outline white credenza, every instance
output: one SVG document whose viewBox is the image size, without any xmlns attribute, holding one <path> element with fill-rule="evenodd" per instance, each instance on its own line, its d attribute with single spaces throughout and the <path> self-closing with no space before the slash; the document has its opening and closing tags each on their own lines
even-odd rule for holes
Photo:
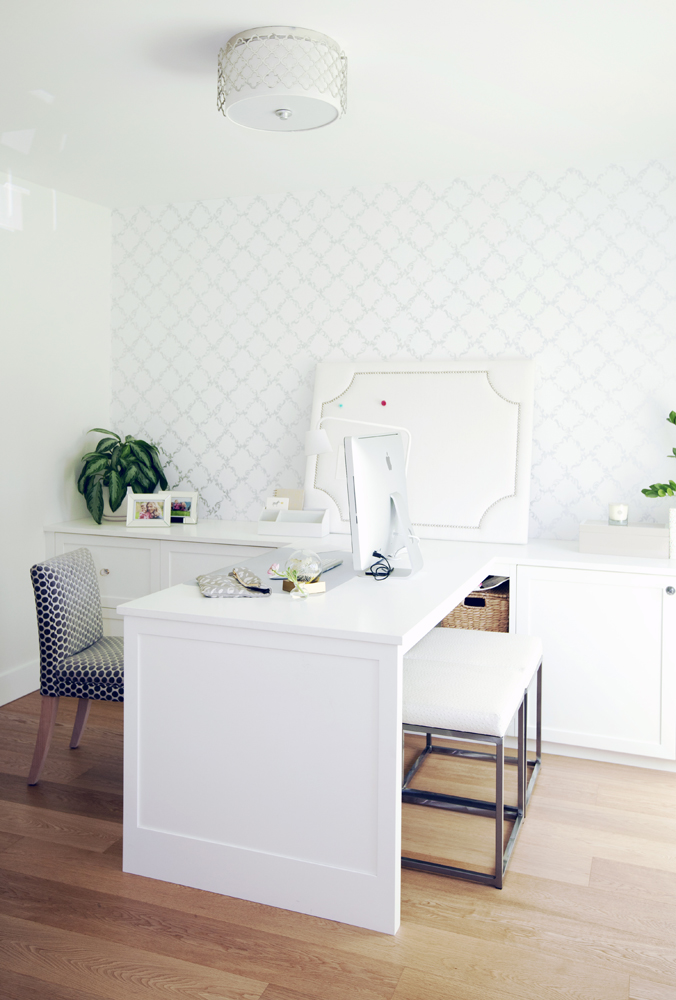
<svg viewBox="0 0 676 1000">
<path fill-rule="evenodd" d="M 543 740 L 558 744 L 674 761 L 676 753 L 676 583 L 673 575 L 549 566 L 518 565 L 516 576 L 516 630 L 524 634 L 541 635 L 545 652 L 547 682 L 543 687 Z"/>
<path fill-rule="evenodd" d="M 256 524 L 225 522 L 205 522 L 195 525 L 179 525 L 161 529 L 127 528 L 126 524 L 110 522 L 97 525 L 90 518 L 49 526 L 46 530 L 46 556 L 57 555 L 84 546 L 91 552 L 98 572 L 105 634 L 122 636 L 124 619 L 115 612 L 119 605 L 178 584 L 194 580 L 197 575 L 235 564 L 239 559 L 261 554 L 283 544 L 291 544 L 288 539 L 270 541 L 256 536 Z"/>
<path fill-rule="evenodd" d="M 676 769 L 676 706 L 676 591 L 676 563 L 669 560 L 580 554 L 575 543 L 551 541 L 516 545 L 479 545 L 492 562 L 492 571 L 511 578 L 510 630 L 542 636 L 545 655 L 545 677 L 543 699 L 543 738 L 549 751 Z M 122 635 L 123 620 L 115 610 L 119 604 L 192 580 L 194 576 L 285 545 L 309 546 L 312 540 L 259 537 L 256 523 L 213 521 L 155 529 L 134 529 L 118 523 L 95 524 L 88 518 L 46 528 L 47 556 L 84 546 L 91 550 L 98 572 L 106 634 Z M 346 535 L 322 538 L 321 548 L 345 547 Z M 458 552 L 472 543 L 455 543 Z"/>
</svg>

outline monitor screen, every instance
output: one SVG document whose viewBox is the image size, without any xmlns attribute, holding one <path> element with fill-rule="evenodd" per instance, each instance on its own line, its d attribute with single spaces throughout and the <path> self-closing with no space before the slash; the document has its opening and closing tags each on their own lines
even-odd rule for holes
<svg viewBox="0 0 676 1000">
<path fill-rule="evenodd" d="M 413 535 L 408 515 L 405 458 L 402 438 L 399 432 L 382 434 L 345 437 L 345 450 L 354 570 L 364 571 L 376 561 L 375 551 L 391 559 L 404 548 L 408 551 L 412 572 L 422 564 L 416 539 Z"/>
</svg>

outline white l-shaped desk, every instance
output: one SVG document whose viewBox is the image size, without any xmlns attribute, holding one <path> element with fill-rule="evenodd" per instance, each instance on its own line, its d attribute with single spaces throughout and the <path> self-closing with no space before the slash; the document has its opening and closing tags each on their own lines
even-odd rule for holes
<svg viewBox="0 0 676 1000">
<path fill-rule="evenodd" d="M 125 621 L 125 761 L 124 870 L 391 933 L 399 927 L 401 811 L 400 807 L 402 656 L 493 569 L 497 546 L 431 542 L 423 544 L 425 568 L 413 578 L 352 578 L 333 590 L 298 602 L 285 593 L 254 600 L 203 599 L 196 585 L 180 585 L 121 606 Z M 321 548 L 345 546 L 346 536 L 331 536 Z"/>
<path fill-rule="evenodd" d="M 429 541 L 422 544 L 425 566 L 417 576 L 381 581 L 357 576 L 325 594 L 297 602 L 284 593 L 257 600 L 204 599 L 195 584 L 179 585 L 120 606 L 125 622 L 125 751 L 124 870 L 394 934 L 399 926 L 401 798 L 400 794 L 402 661 L 404 654 L 490 573 L 503 571 L 511 564 L 544 562 L 536 546 Z M 665 597 L 663 644 L 666 659 L 661 691 L 661 756 L 673 760 L 673 713 L 676 636 L 676 598 Z M 658 626 L 664 586 L 673 582 L 673 563 L 592 555 L 582 563 L 619 571 L 612 579 L 632 571 L 648 584 Z M 346 547 L 347 536 L 328 536 L 319 547 L 325 550 Z M 576 567 L 582 558 L 564 547 L 555 559 Z"/>
</svg>

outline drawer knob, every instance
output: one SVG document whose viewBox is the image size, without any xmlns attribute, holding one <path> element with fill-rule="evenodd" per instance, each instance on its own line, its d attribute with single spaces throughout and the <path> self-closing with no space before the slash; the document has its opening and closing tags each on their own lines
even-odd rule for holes
<svg viewBox="0 0 676 1000">
<path fill-rule="evenodd" d="M 99 571 L 101 576 L 106 576 L 110 574 L 110 570 L 107 568 L 103 568 Z"/>
<path fill-rule="evenodd" d="M 676 589 L 672 586 L 668 586 L 666 589 L 666 593 L 671 596 L 675 594 L 676 593 Z"/>
</svg>

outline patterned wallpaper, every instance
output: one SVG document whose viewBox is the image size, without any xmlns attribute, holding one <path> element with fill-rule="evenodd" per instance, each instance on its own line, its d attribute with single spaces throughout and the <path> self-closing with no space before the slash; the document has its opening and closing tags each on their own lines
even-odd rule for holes
<svg viewBox="0 0 676 1000">
<path fill-rule="evenodd" d="M 580 519 L 604 517 L 608 500 L 630 502 L 632 519 L 666 521 L 668 501 L 646 501 L 639 488 L 663 477 L 676 479 L 676 463 L 666 460 L 676 435 L 664 417 L 676 404 L 676 175 L 659 163 L 637 169 L 611 166 L 599 171 L 466 179 L 140 207 L 114 212 L 113 283 L 113 426 L 157 441 L 165 457 L 171 484 L 200 490 L 203 516 L 255 520 L 271 487 L 303 485 L 304 463 L 302 441 L 308 423 L 315 363 L 343 359 L 412 359 L 522 355 L 536 359 L 537 373 L 531 515 L 531 537 L 576 538 Z"/>
</svg>

